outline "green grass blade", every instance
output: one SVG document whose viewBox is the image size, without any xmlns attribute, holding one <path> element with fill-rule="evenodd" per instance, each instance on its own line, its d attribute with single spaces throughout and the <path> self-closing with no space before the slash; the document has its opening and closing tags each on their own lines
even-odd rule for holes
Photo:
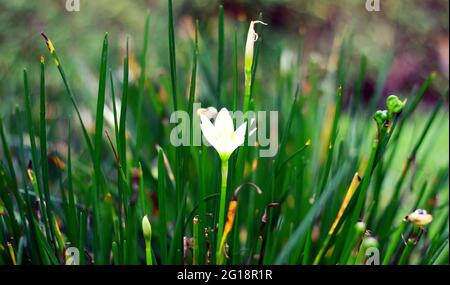
<svg viewBox="0 0 450 285">
<path fill-rule="evenodd" d="M 166 180 L 165 175 L 164 156 L 162 148 L 158 148 L 158 186 L 157 191 L 159 206 L 159 230 L 158 232 L 160 236 L 160 244 L 161 260 L 161 264 L 167 264 L 167 244 L 167 218 L 166 207 L 167 209 L 166 200 Z"/>
<path fill-rule="evenodd" d="M 141 72 L 139 81 L 138 98 L 137 112 L 136 119 L 136 144 L 135 148 L 136 152 L 134 159 L 136 165 L 139 158 L 139 152 L 141 148 L 142 141 L 142 137 L 141 133 L 142 129 L 142 114 L 143 102 L 145 86 L 146 66 L 148 51 L 148 40 L 150 25 L 150 14 L 148 13 L 146 18 L 145 25 L 144 42 L 143 47 L 140 64 L 141 68 Z"/>
<path fill-rule="evenodd" d="M 175 47 L 175 36 L 173 19 L 173 15 L 172 0 L 168 0 L 168 10 L 169 16 L 168 21 L 169 49 L 170 68 L 171 84 L 171 89 L 173 101 L 173 104 L 174 110 L 178 110 L 177 87 L 177 74 Z"/>
<path fill-rule="evenodd" d="M 238 94 L 239 76 L 238 55 L 237 31 L 237 28 L 235 28 L 234 33 L 234 47 L 233 60 L 234 64 L 233 73 L 233 111 L 236 111 L 237 109 Z"/>
<path fill-rule="evenodd" d="M 223 4 L 219 6 L 218 39 L 218 66 L 217 93 L 217 101 L 220 102 L 221 98 L 222 88 L 222 84 L 224 77 L 224 48 L 225 50 L 224 43 L 224 9 Z"/>
<path fill-rule="evenodd" d="M 84 137 L 87 144 L 93 163 L 95 160 L 94 148 L 90 137 L 83 121 L 81 115 L 79 108 L 77 104 L 72 90 L 67 79 L 67 77 L 58 56 L 52 43 L 48 37 L 43 33 L 41 33 L 45 40 L 50 52 L 54 59 L 54 62 L 57 67 L 62 79 L 67 93 L 76 112 L 78 118 L 81 125 Z"/>
<path fill-rule="evenodd" d="M 342 181 L 344 171 L 342 169 L 327 186 L 323 192 L 314 204 L 300 224 L 295 230 L 289 238 L 287 242 L 282 249 L 276 259 L 274 264 L 284 264 L 289 258 L 290 254 L 294 251 L 298 241 L 302 239 L 312 224 L 315 218 L 323 207 L 329 200 L 332 196 L 332 195 L 336 190 L 338 184 Z"/>
</svg>

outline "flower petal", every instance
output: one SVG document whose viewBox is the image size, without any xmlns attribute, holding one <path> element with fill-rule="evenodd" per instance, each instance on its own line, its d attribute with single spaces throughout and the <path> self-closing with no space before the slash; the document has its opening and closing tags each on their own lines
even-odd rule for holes
<svg viewBox="0 0 450 285">
<path fill-rule="evenodd" d="M 209 144 L 210 144 L 217 150 L 218 143 L 216 130 L 214 126 L 208 118 L 204 115 L 200 115 L 201 122 L 200 126 L 204 137 L 205 137 Z"/>
<path fill-rule="evenodd" d="M 239 127 L 234 133 L 234 140 L 237 145 L 238 146 L 239 146 L 245 142 L 245 137 L 247 125 L 246 121 L 245 123 L 244 123 L 240 126 Z"/>
<path fill-rule="evenodd" d="M 234 151 L 235 150 L 245 142 L 245 137 L 246 127 L 247 123 L 243 123 L 237 130 L 231 134 L 229 139 L 226 140 L 223 146 L 224 147 L 224 151 L 223 152 L 229 154 L 227 155 L 231 155 Z"/>
<path fill-rule="evenodd" d="M 218 114 L 215 120 L 215 124 L 214 125 L 218 135 L 221 139 L 229 139 L 231 135 L 234 131 L 234 126 L 233 121 L 230 115 L 228 110 L 226 108 L 222 108 Z"/>
</svg>

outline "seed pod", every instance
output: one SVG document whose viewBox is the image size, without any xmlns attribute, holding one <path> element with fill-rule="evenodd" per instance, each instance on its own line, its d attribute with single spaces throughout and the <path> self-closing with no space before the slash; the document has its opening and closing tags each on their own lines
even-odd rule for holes
<svg viewBox="0 0 450 285">
<path fill-rule="evenodd" d="M 403 110 L 406 103 L 406 99 L 405 101 L 401 101 L 396 95 L 391 95 L 387 98 L 386 102 L 386 106 L 388 110 L 390 118 L 392 115 L 401 113 Z"/>
<path fill-rule="evenodd" d="M 409 221 L 416 225 L 417 226 L 423 226 L 428 224 L 432 222 L 433 218 L 431 214 L 428 214 L 426 210 L 422 209 L 417 209 L 412 213 L 406 216 L 405 215 L 404 221 Z"/>
<path fill-rule="evenodd" d="M 366 228 L 366 224 L 363 222 L 357 222 L 355 225 L 355 229 L 358 234 L 359 235 L 365 232 Z"/>
<path fill-rule="evenodd" d="M 374 118 L 377 123 L 380 129 L 382 127 L 388 118 L 388 111 L 386 110 L 380 111 L 382 110 L 377 110 L 374 116 Z"/>
</svg>

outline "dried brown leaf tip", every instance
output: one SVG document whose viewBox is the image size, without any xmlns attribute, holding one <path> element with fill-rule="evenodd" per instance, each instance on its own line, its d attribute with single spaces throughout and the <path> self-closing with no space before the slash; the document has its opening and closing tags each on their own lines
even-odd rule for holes
<svg viewBox="0 0 450 285">
<path fill-rule="evenodd" d="M 55 49 L 52 42 L 51 41 L 48 37 L 44 32 L 41 32 L 41 36 L 45 39 L 45 41 L 50 53 L 53 54 L 55 50 Z"/>
</svg>

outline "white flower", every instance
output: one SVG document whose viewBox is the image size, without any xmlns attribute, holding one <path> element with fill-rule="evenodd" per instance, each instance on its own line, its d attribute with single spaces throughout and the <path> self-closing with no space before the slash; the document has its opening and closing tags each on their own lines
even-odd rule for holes
<svg viewBox="0 0 450 285">
<path fill-rule="evenodd" d="M 201 129 L 204 136 L 208 142 L 210 144 L 215 148 L 222 160 L 228 160 L 231 155 L 234 151 L 236 149 L 245 142 L 245 138 L 247 125 L 246 121 L 234 131 L 234 124 L 229 112 L 226 108 L 222 108 L 217 115 L 215 119 L 214 126 L 206 115 L 200 114 L 201 122 Z M 254 129 L 251 133 L 252 133 L 256 130 Z"/>
</svg>

